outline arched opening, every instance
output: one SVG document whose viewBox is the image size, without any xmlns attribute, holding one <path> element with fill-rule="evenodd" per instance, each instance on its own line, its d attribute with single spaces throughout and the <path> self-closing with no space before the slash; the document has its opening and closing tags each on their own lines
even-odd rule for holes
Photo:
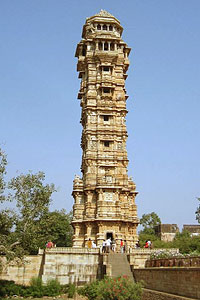
<svg viewBox="0 0 200 300">
<path fill-rule="evenodd" d="M 101 25 L 99 23 L 97 26 L 97 30 L 101 30 Z"/>
<path fill-rule="evenodd" d="M 109 31 L 113 31 L 113 26 L 111 24 L 109 27 Z"/>
<path fill-rule="evenodd" d="M 111 43 L 110 46 L 110 50 L 113 51 L 114 51 L 114 43 Z"/>
<path fill-rule="evenodd" d="M 102 42 L 99 42 L 99 46 L 98 44 L 99 48 L 99 50 L 102 50 L 103 46 L 102 47 Z"/>
<path fill-rule="evenodd" d="M 108 44 L 109 43 L 105 42 L 104 47 L 104 51 L 108 51 Z"/>
<path fill-rule="evenodd" d="M 113 234 L 112 232 L 107 232 L 106 235 L 106 239 L 109 239 L 110 237 L 111 241 L 114 239 Z"/>
<path fill-rule="evenodd" d="M 103 30 L 107 30 L 107 25 L 104 24 L 103 26 Z"/>
</svg>

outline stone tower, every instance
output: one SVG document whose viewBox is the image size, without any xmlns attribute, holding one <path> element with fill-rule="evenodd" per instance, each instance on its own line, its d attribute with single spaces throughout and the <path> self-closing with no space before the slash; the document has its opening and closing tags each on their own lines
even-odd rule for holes
<svg viewBox="0 0 200 300">
<path fill-rule="evenodd" d="M 101 10 L 100 13 L 86 19 L 86 23 L 83 27 L 82 38 L 77 47 L 75 56 L 78 58 L 77 70 L 81 79 L 80 89 L 78 96 L 82 110 L 81 119 L 81 123 L 83 127 L 81 144 L 82 150 L 82 166 L 81 164 L 82 178 L 76 176 L 73 183 L 73 194 L 74 200 L 72 224 L 74 228 L 73 247 L 85 247 L 86 243 L 89 238 L 96 242 L 97 245 L 101 245 L 104 239 L 110 237 L 115 240 L 118 247 L 121 239 L 126 240 L 128 247 L 133 247 L 137 238 L 136 229 L 139 222 L 137 215 L 137 208 L 135 204 L 136 188 L 135 184 L 127 174 L 128 161 L 126 148 L 127 132 L 125 118 L 127 113 L 126 102 L 128 96 L 125 89 L 125 81 L 127 77 L 126 73 L 129 66 L 129 61 L 128 57 L 131 49 L 127 45 L 121 38 L 123 29 L 118 20 L 108 12 Z"/>
</svg>

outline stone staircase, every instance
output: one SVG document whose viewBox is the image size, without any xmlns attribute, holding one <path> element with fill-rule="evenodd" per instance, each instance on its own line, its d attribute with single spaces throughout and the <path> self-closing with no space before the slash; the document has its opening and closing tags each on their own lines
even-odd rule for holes
<svg viewBox="0 0 200 300">
<path fill-rule="evenodd" d="M 127 255 L 126 254 L 116 253 L 109 253 L 107 263 L 110 265 L 111 269 L 111 277 L 127 276 L 128 277 L 132 280 L 134 280 L 133 275 L 131 271 L 130 265 L 127 259 Z"/>
</svg>

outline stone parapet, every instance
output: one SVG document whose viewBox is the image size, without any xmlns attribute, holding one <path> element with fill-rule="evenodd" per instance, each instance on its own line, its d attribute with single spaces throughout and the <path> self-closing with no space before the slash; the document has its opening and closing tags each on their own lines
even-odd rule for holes
<svg viewBox="0 0 200 300">
<path fill-rule="evenodd" d="M 129 262 L 132 268 L 136 269 L 137 268 L 145 268 L 147 259 L 149 262 L 151 254 L 161 253 L 164 251 L 166 251 L 166 249 L 139 249 L 131 249 L 130 247 L 129 251 L 129 255 L 128 256 Z M 168 251 L 171 255 L 176 255 L 179 253 L 179 249 L 175 248 L 168 249 Z"/>
<path fill-rule="evenodd" d="M 70 248 L 72 247 L 53 247 L 55 248 L 45 249 L 45 253 L 48 254 L 62 254 L 60 253 L 69 254 L 98 254 L 100 253 L 100 249 L 98 248 L 91 248 L 93 249 L 85 248 L 80 248 L 76 247 Z"/>
<path fill-rule="evenodd" d="M 134 269 L 133 272 L 136 282 L 143 280 L 146 288 L 155 291 L 162 292 L 174 295 L 196 299 L 200 299 L 200 290 L 199 286 L 200 282 L 200 268 L 177 268 L 154 268 Z M 156 299 L 155 297 L 151 299 Z M 159 299 L 161 298 L 156 298 Z"/>
<path fill-rule="evenodd" d="M 200 267 L 200 256 L 195 257 L 181 258 L 177 257 L 169 258 L 155 259 L 147 260 L 145 264 L 146 269 L 147 268 L 158 267 Z"/>
</svg>

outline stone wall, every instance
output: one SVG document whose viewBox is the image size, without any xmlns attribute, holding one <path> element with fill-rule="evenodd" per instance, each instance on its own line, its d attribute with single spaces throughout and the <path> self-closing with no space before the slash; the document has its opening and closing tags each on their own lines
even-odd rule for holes
<svg viewBox="0 0 200 300">
<path fill-rule="evenodd" d="M 40 250 L 38 255 L 32 256 L 26 256 L 24 264 L 18 264 L 14 262 L 7 264 L 5 258 L 1 258 L 4 262 L 3 272 L 0 275 L 0 279 L 12 280 L 19 284 L 28 285 L 32 277 L 36 277 L 40 276 L 45 283 L 50 279 L 57 279 L 62 284 L 72 283 L 79 284 L 83 284 L 94 280 L 98 277 L 102 277 L 102 257 L 99 253 L 99 249 L 73 248 L 62 248 L 58 248 L 46 249 L 45 252 L 42 250 Z"/>
<path fill-rule="evenodd" d="M 101 277 L 102 267 L 102 257 L 99 253 L 99 249 L 75 248 L 54 248 L 45 251 L 45 258 L 44 269 L 42 277 L 43 282 L 46 282 L 50 279 L 58 279 L 61 284 L 76 283 L 74 284 L 80 285 L 89 282 Z"/>
<path fill-rule="evenodd" d="M 151 254 L 158 253 L 162 253 L 163 251 L 163 249 L 145 249 L 140 248 L 136 249 L 129 249 L 131 250 L 129 254 L 128 255 L 128 259 L 131 266 L 135 268 L 133 269 L 140 268 L 145 268 L 146 264 L 146 261 L 150 259 Z M 168 252 L 172 255 L 176 255 L 179 254 L 179 249 L 173 248 L 169 249 L 164 249 L 165 254 L 167 252 Z"/>
<path fill-rule="evenodd" d="M 196 300 L 193 298 L 187 298 L 182 296 L 174 295 L 167 293 L 155 291 L 147 289 L 143 289 L 143 291 L 142 300 Z"/>
<path fill-rule="evenodd" d="M 155 231 L 156 233 L 162 241 L 169 242 L 174 240 L 176 233 L 180 232 L 179 231 L 177 224 L 160 224 L 155 226 Z"/>
<path fill-rule="evenodd" d="M 141 280 L 145 281 L 145 288 L 156 291 L 158 291 L 170 294 L 197 299 L 200 299 L 200 268 L 149 268 L 145 269 L 134 269 L 133 272 L 135 279 L 137 282 Z"/>
<path fill-rule="evenodd" d="M 9 264 L 6 263 L 6 259 L 4 258 L 0 258 L 3 262 L 4 267 L 3 268 L 2 273 L 0 273 L 0 279 L 8 280 L 12 280 L 19 284 L 26 285 L 28 285 L 32 277 L 37 277 L 42 275 L 43 269 L 42 271 L 43 265 L 43 255 L 26 256 L 23 263 L 15 261 L 14 261 Z"/>
<path fill-rule="evenodd" d="M 193 235 L 199 235 L 200 233 L 200 225 L 183 225 L 183 230 L 187 230 L 188 231 Z"/>
</svg>

